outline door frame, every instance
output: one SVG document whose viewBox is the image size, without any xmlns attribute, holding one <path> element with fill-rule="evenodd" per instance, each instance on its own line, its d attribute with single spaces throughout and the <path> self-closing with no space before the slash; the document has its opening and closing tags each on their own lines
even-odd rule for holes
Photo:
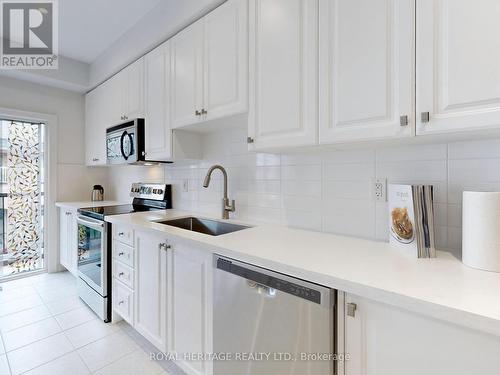
<svg viewBox="0 0 500 375">
<path fill-rule="evenodd" d="M 45 139 L 44 160 L 43 167 L 45 172 L 44 217 L 44 267 L 37 272 L 56 272 L 60 270 L 58 262 L 59 255 L 57 249 L 59 248 L 58 243 L 57 209 L 55 205 L 57 194 L 57 167 L 58 145 L 58 119 L 56 115 L 51 114 L 26 111 L 0 107 L 0 119 L 42 123 L 46 124 L 45 133 L 46 137 Z M 24 276 L 24 275 L 17 275 L 3 279 L 6 280 Z"/>
</svg>

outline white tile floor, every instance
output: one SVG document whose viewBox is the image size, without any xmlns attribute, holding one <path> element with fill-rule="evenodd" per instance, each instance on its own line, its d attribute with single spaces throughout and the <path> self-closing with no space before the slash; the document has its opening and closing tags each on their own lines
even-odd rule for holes
<svg viewBox="0 0 500 375">
<path fill-rule="evenodd" d="M 77 297 L 76 280 L 71 274 L 65 272 L 54 274 L 43 274 L 0 284 L 3 288 L 0 294 L 0 375 L 34 374 L 67 375 L 93 374 L 120 375 L 168 375 L 165 369 L 178 373 L 174 370 L 170 370 L 172 365 L 149 360 L 149 350 L 154 350 L 125 323 L 105 324 Z"/>
</svg>

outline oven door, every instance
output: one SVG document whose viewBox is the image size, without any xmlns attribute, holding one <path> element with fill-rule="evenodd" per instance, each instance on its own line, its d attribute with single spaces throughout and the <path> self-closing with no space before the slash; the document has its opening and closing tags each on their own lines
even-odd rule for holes
<svg viewBox="0 0 500 375">
<path fill-rule="evenodd" d="M 95 291 L 103 297 L 107 296 L 107 283 L 106 272 L 108 259 L 107 258 L 106 244 L 107 242 L 105 224 L 103 221 L 93 219 L 88 217 L 78 216 L 77 220 L 78 230 L 78 273 L 80 278 Z"/>
</svg>

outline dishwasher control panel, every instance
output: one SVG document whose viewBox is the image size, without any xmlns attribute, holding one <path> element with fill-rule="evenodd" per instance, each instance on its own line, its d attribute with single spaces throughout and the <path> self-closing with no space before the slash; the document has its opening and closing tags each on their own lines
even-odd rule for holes
<svg viewBox="0 0 500 375">
<path fill-rule="evenodd" d="M 217 269 L 228 272 L 267 287 L 272 288 L 297 297 L 319 304 L 321 304 L 321 292 L 317 290 L 291 282 L 275 276 L 263 273 L 253 269 L 236 264 L 227 259 L 219 258 L 218 257 L 216 267 Z"/>
</svg>

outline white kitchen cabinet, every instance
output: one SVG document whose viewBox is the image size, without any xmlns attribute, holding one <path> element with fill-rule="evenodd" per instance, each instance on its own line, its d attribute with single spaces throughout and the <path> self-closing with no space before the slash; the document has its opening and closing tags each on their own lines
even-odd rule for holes
<svg viewBox="0 0 500 375">
<path fill-rule="evenodd" d="M 249 125 L 249 146 L 250 150 L 311 145 L 317 144 L 318 138 L 318 0 L 250 0 L 249 7 Z"/>
<path fill-rule="evenodd" d="M 204 119 L 209 120 L 230 116 L 248 111 L 248 0 L 229 0 L 204 17 L 204 85 L 203 108 L 207 112 Z"/>
<path fill-rule="evenodd" d="M 168 315 L 170 320 L 169 329 L 169 352 L 179 353 L 181 360 L 177 363 L 188 375 L 207 375 L 212 374 L 212 369 L 209 361 L 190 361 L 181 359 L 184 354 L 195 353 L 209 353 L 213 350 L 211 341 L 212 333 L 212 261 L 211 253 L 194 245 L 193 243 L 176 240 L 172 245 L 173 260 L 169 269 L 169 310 Z"/>
<path fill-rule="evenodd" d="M 500 40 L 498 36 L 500 32 L 500 3 L 495 0 L 470 1 L 466 0 L 417 0 L 417 82 L 417 134 L 421 135 L 500 128 Z"/>
<path fill-rule="evenodd" d="M 76 212 L 73 210 L 60 207 L 59 234 L 60 238 L 59 243 L 60 264 L 63 266 L 75 276 L 77 276 L 77 260 L 78 254 L 77 233 Z"/>
<path fill-rule="evenodd" d="M 177 128 L 200 121 L 203 102 L 203 66 L 203 20 L 199 20 L 183 30 L 171 39 L 171 122 L 172 128 Z"/>
<path fill-rule="evenodd" d="M 123 93 L 122 101 L 123 115 L 125 120 L 131 120 L 135 118 L 140 118 L 144 117 L 144 58 L 140 58 L 140 59 L 131 64 L 118 74 L 121 81 L 122 79 L 122 95 Z"/>
<path fill-rule="evenodd" d="M 86 165 L 91 166 L 102 165 L 106 164 L 106 145 L 105 141 L 106 121 L 106 117 L 104 116 L 105 108 L 104 106 L 105 90 L 102 86 L 100 86 L 85 95 L 85 143 Z"/>
<path fill-rule="evenodd" d="M 495 375 L 500 365 L 500 338 L 461 327 L 357 296 L 347 294 L 345 300 L 347 311 L 347 304 L 352 303 L 356 305 L 355 317 L 345 315 L 345 352 L 350 354 L 350 359 L 344 363 L 346 375 L 395 375 L 448 374 L 461 375 L 480 374 Z"/>
<path fill-rule="evenodd" d="M 134 305 L 135 309 L 134 314 L 134 328 L 159 349 L 164 352 L 167 350 L 167 267 L 168 263 L 167 258 L 167 240 L 165 235 L 159 232 L 147 232 L 135 231 L 135 258 Z"/>
<path fill-rule="evenodd" d="M 186 28 L 172 38 L 171 87 L 171 107 L 172 129 L 238 114 L 248 111 L 248 41 L 247 0 L 228 0 L 206 16 Z"/>
<path fill-rule="evenodd" d="M 170 42 L 168 41 L 146 55 L 144 60 L 145 68 L 145 148 L 147 160 L 164 160 L 172 158 L 172 131 L 170 125 L 170 104 L 169 100 L 170 86 Z"/>
<path fill-rule="evenodd" d="M 127 120 L 144 117 L 144 57 L 131 64 L 102 84 L 101 86 L 104 92 L 104 103 L 102 115 L 105 119 L 105 128 L 111 127 Z"/>
<path fill-rule="evenodd" d="M 415 127 L 414 104 L 414 96 L 415 0 L 320 0 L 320 132 L 319 139 L 322 144 L 406 137 L 413 136 Z"/>
</svg>

